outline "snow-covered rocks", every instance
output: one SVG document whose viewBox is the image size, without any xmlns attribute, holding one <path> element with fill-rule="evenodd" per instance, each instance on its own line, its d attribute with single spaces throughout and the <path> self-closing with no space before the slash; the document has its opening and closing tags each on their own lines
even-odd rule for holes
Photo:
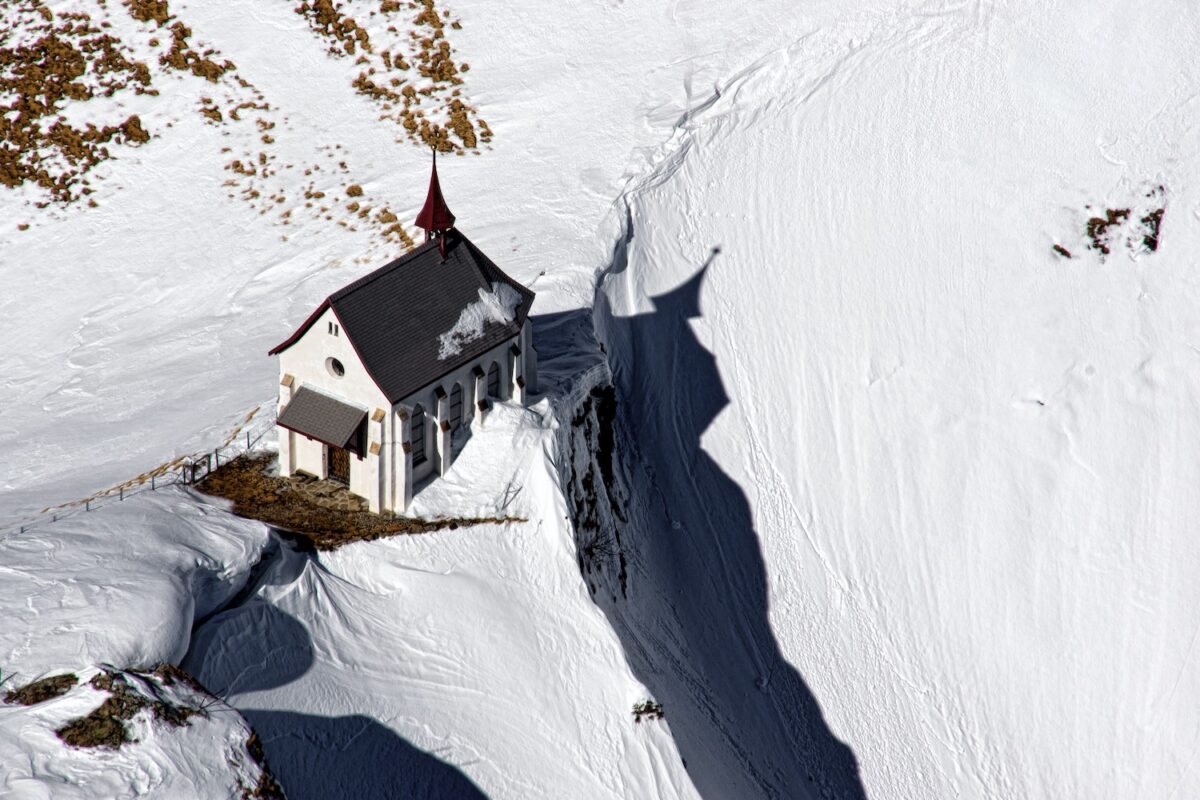
<svg viewBox="0 0 1200 800">
<path fill-rule="evenodd" d="M 5 608 L 5 622 L 0 627 L 0 676 L 5 694 L 53 676 L 75 675 L 60 697 L 50 691 L 22 693 L 0 707 L 0 792 L 20 797 L 109 797 L 206 798 L 250 796 L 262 778 L 262 770 L 246 750 L 252 730 L 239 714 L 169 667 L 188 652 L 193 624 L 231 599 L 245 583 L 268 541 L 265 526 L 234 517 L 217 507 L 196 503 L 186 491 L 175 486 L 141 494 L 25 532 L 0 537 L 0 608 Z"/>
<path fill-rule="evenodd" d="M 263 762 L 261 750 L 247 722 L 234 710 L 174 668 L 164 667 L 147 672 L 94 668 L 60 675 L 68 686 L 53 696 L 0 703 L 0 795 L 24 798 L 98 798 L 141 797 L 184 800 L 283 798 Z"/>
</svg>

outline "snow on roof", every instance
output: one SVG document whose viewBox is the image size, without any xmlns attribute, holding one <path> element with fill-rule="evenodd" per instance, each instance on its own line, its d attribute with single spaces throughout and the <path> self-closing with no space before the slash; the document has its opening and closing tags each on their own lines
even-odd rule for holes
<svg viewBox="0 0 1200 800">
<path fill-rule="evenodd" d="M 511 324 L 515 318 L 517 309 L 522 301 L 523 297 L 507 284 L 494 281 L 490 291 L 478 290 L 479 300 L 466 306 L 461 312 L 459 317 L 453 328 L 438 337 L 439 346 L 438 359 L 443 360 L 459 355 L 465 346 L 482 337 L 487 326 L 492 323 L 503 325 Z"/>
</svg>

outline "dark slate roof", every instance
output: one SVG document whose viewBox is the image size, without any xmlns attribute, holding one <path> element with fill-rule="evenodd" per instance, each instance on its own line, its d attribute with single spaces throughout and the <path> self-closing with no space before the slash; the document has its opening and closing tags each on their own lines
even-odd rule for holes
<svg viewBox="0 0 1200 800">
<path fill-rule="evenodd" d="M 456 229 L 445 233 L 445 259 L 439 251 L 439 242 L 435 239 L 332 294 L 291 337 L 270 351 L 273 356 L 296 342 L 328 306 L 332 306 L 342 328 L 374 381 L 392 403 L 439 379 L 520 332 L 535 296 L 533 292 L 509 277 Z M 482 336 L 465 344 L 455 356 L 439 359 L 439 336 L 453 329 L 465 307 L 480 300 L 480 290 L 491 291 L 493 283 L 508 283 L 522 298 L 511 323 L 488 322 Z"/>
<path fill-rule="evenodd" d="M 355 449 L 356 434 L 366 416 L 366 411 L 343 403 L 333 398 L 302 386 L 276 419 L 279 425 L 335 447 Z"/>
</svg>

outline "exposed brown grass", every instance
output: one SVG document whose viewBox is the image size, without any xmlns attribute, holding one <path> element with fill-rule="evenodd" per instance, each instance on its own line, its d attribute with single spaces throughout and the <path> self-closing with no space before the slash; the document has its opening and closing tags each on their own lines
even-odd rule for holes
<svg viewBox="0 0 1200 800">
<path fill-rule="evenodd" d="M 298 166 L 278 163 L 276 143 L 288 134 L 288 121 L 220 52 L 195 38 L 186 20 L 174 15 L 169 0 L 123 0 L 119 3 L 100 2 L 91 17 L 81 12 L 56 13 L 44 0 L 11 0 L 0 17 L 0 187 L 41 186 L 49 197 L 37 206 L 83 200 L 90 208 L 98 205 L 87 175 L 99 164 L 120 154 L 120 146 L 134 146 L 150 141 L 152 128 L 136 115 L 111 120 L 111 124 L 67 124 L 69 106 L 124 91 L 157 95 L 155 84 L 170 72 L 184 72 L 215 85 L 212 94 L 195 107 L 207 122 L 240 146 L 226 148 L 227 196 L 248 203 L 257 213 L 273 215 L 280 225 L 302 225 L 310 221 L 340 222 L 353 230 L 374 229 L 382 240 L 411 250 L 415 242 L 399 220 L 381 221 L 375 216 L 337 220 L 326 211 L 299 200 L 280 174 Z M 392 84 L 411 89 L 396 77 L 408 69 L 419 80 L 417 60 L 412 52 L 376 53 L 369 33 L 331 0 L 306 0 L 301 8 L 320 35 L 333 38 L 337 55 L 365 59 L 364 77 L 380 74 L 378 102 L 418 110 L 409 122 L 413 139 L 461 151 L 464 142 L 480 142 L 472 110 L 460 101 L 461 107 L 429 108 L 431 114 L 444 116 L 443 125 L 431 127 L 419 105 L 441 102 L 429 87 L 403 95 Z M 126 35 L 141 37 L 158 52 L 147 64 L 133 58 L 129 45 L 111 34 L 115 15 L 126 15 L 147 25 Z M 340 176 L 329 176 L 344 186 L 354 181 L 341 153 Z M 330 163 L 299 165 L 308 176 Z M 382 13 L 407 14 L 399 3 Z M 452 72 L 443 65 L 434 69 L 446 79 Z M 370 204 L 377 210 L 385 205 L 381 197 Z M 248 125 L 258 127 L 250 143 Z M 404 7 L 414 10 L 424 7 L 412 2 Z M 390 27 L 398 41 L 402 33 Z M 370 94 L 368 82 L 359 87 Z M 304 191 L 317 192 L 315 183 Z"/>
<path fill-rule="evenodd" d="M 10 704 L 16 704 L 29 706 L 43 702 L 65 694 L 78 683 L 78 676 L 71 673 L 44 678 L 8 692 L 4 697 L 4 702 Z"/>
<path fill-rule="evenodd" d="M 1091 241 L 1090 248 L 1098 251 L 1105 255 L 1109 255 L 1111 251 L 1110 244 L 1106 235 L 1109 228 L 1120 225 L 1129 217 L 1130 209 L 1106 209 L 1104 217 L 1093 217 L 1088 220 L 1086 227 L 1086 234 Z"/>
<path fill-rule="evenodd" d="M 268 767 L 261 742 L 257 732 L 252 732 L 246 743 L 247 750 L 250 756 L 261 769 L 260 777 L 255 786 L 250 787 L 242 786 L 242 800 L 285 800 L 285 796 L 280 786 Z"/>
<path fill-rule="evenodd" d="M 143 22 L 155 22 L 160 27 L 166 23 L 170 15 L 167 0 L 125 0 L 125 4 L 128 8 L 132 17 Z"/>
<path fill-rule="evenodd" d="M 167 53 L 160 58 L 160 63 L 173 69 L 190 72 L 215 84 L 226 73 L 235 69 L 235 65 L 230 61 L 217 62 L 208 57 L 210 53 L 200 53 L 191 47 L 188 41 L 192 34 L 192 30 L 181 22 L 176 22 L 169 27 L 173 41 Z"/>
<path fill-rule="evenodd" d="M 150 138 L 137 116 L 130 116 L 120 123 L 99 127 L 90 123 L 81 127 L 66 123 L 60 113 L 71 103 L 84 102 L 96 96 L 109 97 L 125 90 L 152 94 L 150 70 L 144 63 L 129 59 L 120 41 L 95 25 L 87 14 L 79 12 L 55 15 L 38 0 L 29 0 L 9 6 L 0 33 L 8 30 L 38 37 L 31 43 L 6 44 L 8 37 L 0 36 L 0 97 L 12 98 L 0 105 L 0 184 L 13 188 L 29 182 L 44 188 L 56 202 L 68 203 L 89 192 L 84 175 L 111 155 L 109 143 L 141 144 Z"/>
<path fill-rule="evenodd" d="M 463 74 L 469 71 L 469 65 L 458 60 L 445 31 L 462 29 L 461 23 L 432 0 L 413 0 L 403 4 L 394 0 L 383 0 L 378 11 L 385 16 L 404 14 L 405 8 L 419 12 L 408 23 L 408 37 L 380 49 L 363 26 L 348 14 L 344 6 L 331 0 L 303 0 L 294 9 L 308 21 L 312 30 L 327 41 L 328 52 L 335 57 L 355 57 L 354 63 L 364 67 L 351 82 L 354 90 L 374 101 L 385 113 L 380 117 L 398 123 L 409 140 L 422 143 L 443 152 L 465 152 L 491 140 L 492 131 L 472 107 L 462 99 Z M 397 25 L 388 25 L 387 32 L 399 34 Z"/>
<path fill-rule="evenodd" d="M 266 474 L 275 459 L 269 455 L 242 456 L 222 466 L 198 484 L 199 491 L 232 501 L 234 513 L 290 531 L 308 540 L 317 550 L 331 550 L 354 541 L 365 541 L 399 535 L 427 533 L 438 530 L 489 524 L 524 521 L 515 517 L 471 517 L 430 520 L 384 516 L 361 510 L 350 510 L 318 504 L 307 494 L 299 490 L 297 481 Z"/>
<path fill-rule="evenodd" d="M 91 713 L 71 721 L 55 732 L 59 738 L 70 746 L 85 748 L 101 747 L 115 749 L 132 740 L 125 723 L 144 709 L 149 709 L 156 719 L 176 727 L 188 726 L 190 718 L 197 715 L 206 716 L 207 712 L 202 709 L 170 703 L 157 699 L 148 698 L 131 687 L 123 674 L 106 670 L 93 677 L 89 684 L 96 690 L 109 692 L 109 696 Z M 164 681 L 173 681 L 186 674 L 176 667 L 165 665 L 157 668 L 152 674 Z M 189 685 L 202 690 L 196 682 L 188 676 Z"/>
</svg>

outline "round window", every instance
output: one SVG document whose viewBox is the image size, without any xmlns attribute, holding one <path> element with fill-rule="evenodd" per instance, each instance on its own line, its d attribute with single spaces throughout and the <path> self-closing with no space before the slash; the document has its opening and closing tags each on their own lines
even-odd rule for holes
<svg viewBox="0 0 1200 800">
<path fill-rule="evenodd" d="M 338 359 L 330 357 L 326 361 L 327 370 L 335 377 L 342 377 L 345 373 L 345 369 L 342 363 Z"/>
</svg>

